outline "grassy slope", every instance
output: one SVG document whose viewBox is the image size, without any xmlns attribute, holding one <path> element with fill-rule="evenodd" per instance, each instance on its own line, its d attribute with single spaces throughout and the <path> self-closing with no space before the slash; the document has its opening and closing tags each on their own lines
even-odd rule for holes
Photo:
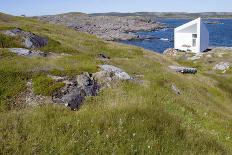
<svg viewBox="0 0 232 155">
<path fill-rule="evenodd" d="M 10 53 L 5 49 L 0 50 L 0 104 L 1 109 L 0 116 L 0 154 L 74 154 L 83 153 L 90 154 L 103 153 L 130 154 L 161 153 L 174 154 L 205 153 L 228 154 L 232 153 L 232 126 L 231 83 L 218 74 L 219 78 L 215 78 L 205 74 L 204 69 L 200 64 L 200 73 L 194 76 L 173 73 L 167 70 L 168 65 L 175 62 L 159 55 L 139 48 L 122 45 L 115 43 L 105 42 L 87 34 L 79 33 L 61 26 L 50 25 L 31 19 L 16 17 L 10 17 L 0 14 L 0 28 L 17 27 L 48 37 L 50 41 L 49 45 L 42 49 L 47 51 L 72 53 L 72 56 L 48 58 L 30 58 L 20 57 Z M 78 112 L 72 112 L 62 106 L 50 105 L 44 105 L 36 108 L 16 109 L 12 101 L 24 89 L 27 80 L 48 73 L 73 76 L 84 71 L 97 72 L 97 65 L 104 63 L 96 59 L 97 53 L 104 53 L 112 57 L 108 63 L 122 68 L 132 75 L 137 74 L 144 75 L 145 84 L 143 85 L 128 81 L 115 83 L 112 87 L 104 90 L 96 97 L 89 97 Z M 173 93 L 171 89 L 172 82 L 182 90 L 182 95 L 178 96 Z M 226 86 L 222 85 L 224 82 L 228 82 Z"/>
</svg>

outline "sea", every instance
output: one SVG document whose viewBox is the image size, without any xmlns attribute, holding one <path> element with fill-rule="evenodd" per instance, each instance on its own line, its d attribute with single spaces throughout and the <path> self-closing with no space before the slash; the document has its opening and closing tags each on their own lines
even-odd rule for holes
<svg viewBox="0 0 232 155">
<path fill-rule="evenodd" d="M 151 50 L 155 52 L 161 53 L 168 48 L 173 48 L 174 46 L 174 28 L 175 28 L 192 20 L 190 19 L 158 19 L 157 21 L 165 24 L 168 28 L 161 29 L 157 31 L 152 31 L 148 32 L 140 31 L 135 33 L 143 38 L 147 39 L 137 40 L 122 41 L 122 43 L 133 45 L 145 48 Z M 208 29 L 210 37 L 209 46 L 212 47 L 232 47 L 232 19 L 205 19 L 204 21 Z"/>
</svg>

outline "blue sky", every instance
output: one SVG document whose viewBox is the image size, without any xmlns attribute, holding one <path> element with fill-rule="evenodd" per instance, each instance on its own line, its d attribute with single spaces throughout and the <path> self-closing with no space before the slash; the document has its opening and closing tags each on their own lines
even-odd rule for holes
<svg viewBox="0 0 232 155">
<path fill-rule="evenodd" d="M 0 12 L 9 13 L 9 14 L 18 15 L 24 14 L 29 16 L 38 15 L 54 14 L 68 12 L 82 12 L 86 13 L 107 12 L 137 12 L 141 11 L 150 12 L 207 12 L 211 11 L 218 12 L 232 12 L 232 0 L 0 0 Z"/>
</svg>

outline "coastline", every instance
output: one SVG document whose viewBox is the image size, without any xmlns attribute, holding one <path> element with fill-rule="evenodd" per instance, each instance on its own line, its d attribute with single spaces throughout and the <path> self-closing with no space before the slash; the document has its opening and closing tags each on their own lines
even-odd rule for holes
<svg viewBox="0 0 232 155">
<path fill-rule="evenodd" d="M 113 16 L 92 16 L 85 14 L 63 14 L 59 15 L 54 15 L 48 16 L 34 17 L 36 18 L 43 21 L 54 24 L 59 24 L 64 25 L 77 31 L 84 32 L 95 35 L 102 39 L 109 41 L 117 41 L 122 40 L 120 41 L 139 39 L 139 36 L 134 34 L 135 32 L 142 31 L 153 31 L 162 29 L 166 27 L 164 24 L 157 22 L 151 18 L 150 17 L 128 16 L 123 17 Z"/>
</svg>

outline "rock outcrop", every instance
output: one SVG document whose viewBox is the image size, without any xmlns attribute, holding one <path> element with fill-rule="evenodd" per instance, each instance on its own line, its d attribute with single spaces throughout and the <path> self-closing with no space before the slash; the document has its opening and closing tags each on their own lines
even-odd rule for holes
<svg viewBox="0 0 232 155">
<path fill-rule="evenodd" d="M 85 99 L 85 97 L 90 96 L 96 96 L 100 88 L 100 87 L 97 82 L 93 79 L 92 75 L 87 73 L 84 73 L 71 80 L 67 80 L 63 81 L 66 85 L 60 90 L 55 93 L 52 98 L 53 100 L 53 102 L 60 104 L 64 104 L 69 107 L 73 110 L 78 110 Z"/>
<path fill-rule="evenodd" d="M 90 74 L 86 72 L 76 76 L 77 77 L 70 78 L 66 76 L 63 77 L 59 76 L 48 75 L 48 77 L 52 78 L 55 82 L 61 82 L 65 84 L 65 86 L 53 93 L 52 96 L 44 96 L 35 94 L 33 90 L 33 81 L 31 80 L 30 79 L 27 83 L 27 90 L 24 92 L 19 96 L 20 100 L 20 102 L 24 104 L 26 103 L 26 106 L 34 106 L 49 103 L 64 105 L 68 107 L 72 110 L 78 110 L 83 103 L 87 96 L 94 96 L 98 95 L 99 91 L 105 87 L 107 87 L 111 85 L 115 81 L 132 79 L 128 74 L 121 69 L 114 66 L 108 65 L 103 65 L 99 67 L 102 69 L 98 72 L 93 74 Z"/>
<path fill-rule="evenodd" d="M 38 56 L 43 57 L 47 57 L 53 55 L 52 53 L 48 53 L 37 50 L 31 50 L 23 48 L 9 48 L 9 51 L 18 55 L 22 56 L 31 57 Z"/>
<path fill-rule="evenodd" d="M 18 36 L 22 37 L 24 41 L 23 40 L 23 45 L 27 48 L 37 48 L 45 46 L 48 44 L 48 39 L 42 37 L 30 32 L 24 31 L 23 30 L 19 28 L 15 28 L 15 29 L 5 31 L 4 34 L 10 36 Z"/>
<path fill-rule="evenodd" d="M 101 70 L 99 72 L 92 74 L 87 73 L 87 72 L 77 76 L 74 78 L 70 79 L 67 77 L 49 76 L 53 79 L 58 82 L 62 82 L 65 83 L 65 86 L 55 93 L 53 94 L 52 99 L 54 103 L 63 104 L 69 107 L 73 110 L 78 110 L 85 99 L 86 97 L 91 96 L 96 96 L 100 90 L 102 88 L 110 85 L 112 81 L 119 80 L 128 80 L 132 78 L 125 72 L 119 68 L 109 65 L 104 65 L 100 66 Z"/>
</svg>

